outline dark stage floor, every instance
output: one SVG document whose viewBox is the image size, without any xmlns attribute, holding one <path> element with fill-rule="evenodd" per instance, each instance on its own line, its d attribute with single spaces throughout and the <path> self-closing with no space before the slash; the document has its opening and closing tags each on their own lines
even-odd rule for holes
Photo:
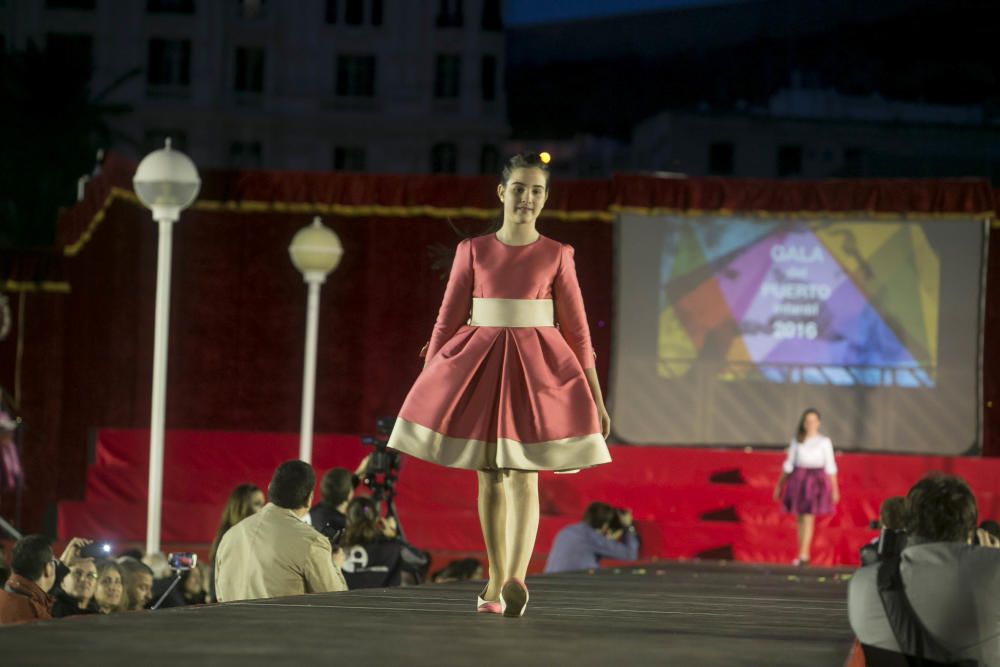
<svg viewBox="0 0 1000 667">
<path fill-rule="evenodd" d="M 634 665 L 725 665 L 841 667 L 852 639 L 846 612 L 846 576 L 845 571 L 710 563 L 657 563 L 638 568 L 528 578 L 532 598 L 524 618 L 512 619 L 473 613 L 478 584 L 469 583 L 364 591 L 58 621 L 0 628 L 0 664 L 7 667 L 35 665 L 129 667 L 224 665 L 235 667 L 293 665 L 469 665 L 485 667 L 530 665 L 624 667 Z"/>
</svg>

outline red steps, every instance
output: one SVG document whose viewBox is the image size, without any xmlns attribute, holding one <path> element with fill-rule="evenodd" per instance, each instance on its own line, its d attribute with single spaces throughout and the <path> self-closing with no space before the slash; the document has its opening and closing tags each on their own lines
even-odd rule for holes
<svg viewBox="0 0 1000 667">
<path fill-rule="evenodd" d="M 542 518 L 535 552 L 542 561 L 558 529 L 578 520 L 589 501 L 600 500 L 633 509 L 643 539 L 642 558 L 691 558 L 702 554 L 729 555 L 741 560 L 786 562 L 794 556 L 794 518 L 782 514 L 770 497 L 784 456 L 779 452 L 697 448 L 612 446 L 613 463 L 572 475 L 544 474 L 540 487 Z M 264 489 L 276 464 L 297 456 L 298 442 L 295 434 L 171 431 L 167 433 L 164 480 L 163 543 L 208 544 L 213 537 L 221 509 L 235 484 L 252 482 Z M 822 564 L 853 564 L 859 546 L 875 534 L 867 528 L 884 496 L 901 494 L 929 469 L 961 474 L 976 490 L 983 518 L 1000 516 L 1000 460 L 939 457 L 849 454 L 838 456 L 843 500 L 835 516 L 819 519 L 813 559 Z M 59 533 L 62 538 L 78 535 L 142 544 L 145 532 L 148 432 L 133 430 L 100 430 L 84 500 L 59 503 Z M 437 554 L 482 553 L 482 539 L 475 511 L 476 477 L 467 471 L 444 468 L 406 457 L 399 481 L 397 504 L 410 541 Z M 356 436 L 322 435 L 315 438 L 314 461 L 318 474 L 335 465 L 353 469 L 368 450 Z"/>
</svg>

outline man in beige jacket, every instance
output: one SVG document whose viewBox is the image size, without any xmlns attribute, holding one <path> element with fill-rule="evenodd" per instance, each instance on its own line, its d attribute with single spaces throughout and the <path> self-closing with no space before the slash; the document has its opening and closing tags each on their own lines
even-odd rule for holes
<svg viewBox="0 0 1000 667">
<path fill-rule="evenodd" d="M 268 489 L 269 503 L 258 513 L 243 520 L 227 531 L 219 545 L 215 562 L 217 598 L 222 602 L 299 595 L 310 593 L 342 591 L 348 588 L 332 551 L 330 541 L 302 520 L 312 504 L 315 477 L 311 466 L 303 461 L 291 460 L 283 463 L 276 469 Z"/>
</svg>

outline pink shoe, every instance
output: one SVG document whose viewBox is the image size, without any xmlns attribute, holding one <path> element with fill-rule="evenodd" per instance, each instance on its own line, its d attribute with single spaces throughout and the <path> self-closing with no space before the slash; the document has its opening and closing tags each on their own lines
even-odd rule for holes
<svg viewBox="0 0 1000 667">
<path fill-rule="evenodd" d="M 482 596 L 486 591 L 486 587 L 477 597 L 477 613 L 481 613 L 502 614 L 501 603 L 497 601 L 487 601 Z"/>
<path fill-rule="evenodd" d="M 516 578 L 511 578 L 502 586 L 500 597 L 500 605 L 502 613 L 505 617 L 519 617 L 524 614 L 529 598 L 528 590 L 524 582 Z"/>
</svg>

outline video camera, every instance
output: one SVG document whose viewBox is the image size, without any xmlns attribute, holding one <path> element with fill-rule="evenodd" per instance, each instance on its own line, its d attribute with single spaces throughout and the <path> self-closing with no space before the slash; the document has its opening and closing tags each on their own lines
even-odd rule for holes
<svg viewBox="0 0 1000 667">
<path fill-rule="evenodd" d="M 368 462 L 362 478 L 364 484 L 371 490 L 373 500 L 379 503 L 385 502 L 386 516 L 395 518 L 398 526 L 399 522 L 394 503 L 395 495 L 395 486 L 401 466 L 399 453 L 387 447 L 389 438 L 396 421 L 396 417 L 385 416 L 376 418 L 375 436 L 361 436 L 362 443 L 374 447 L 368 458 Z M 402 527 L 399 526 L 399 533 L 402 537 Z"/>
<path fill-rule="evenodd" d="M 874 564 L 883 560 L 899 556 L 907 543 L 907 533 L 903 530 L 899 530 L 883 527 L 882 528 L 877 520 L 869 524 L 870 529 L 879 529 L 880 533 L 878 538 L 860 548 L 860 558 L 862 565 Z"/>
</svg>

